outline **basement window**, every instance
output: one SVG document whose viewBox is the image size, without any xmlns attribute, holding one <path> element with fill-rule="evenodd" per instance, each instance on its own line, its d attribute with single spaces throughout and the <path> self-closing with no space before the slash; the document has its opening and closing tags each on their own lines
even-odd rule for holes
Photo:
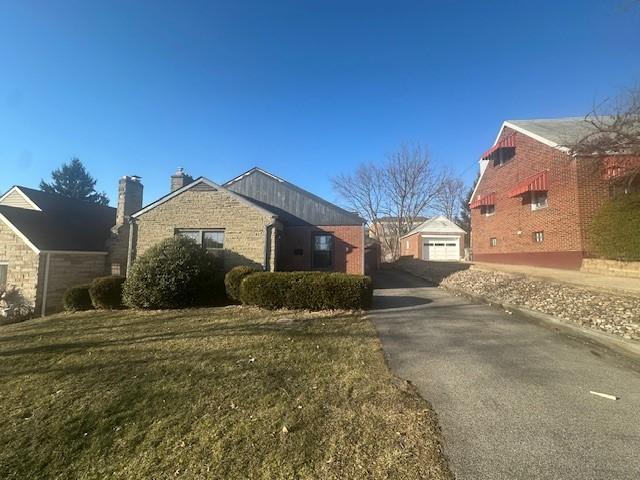
<svg viewBox="0 0 640 480">
<path fill-rule="evenodd" d="M 537 232 L 533 232 L 533 238 L 534 242 L 538 243 L 542 243 L 544 240 L 544 233 L 543 231 L 539 231 Z"/>
<path fill-rule="evenodd" d="M 491 238 L 490 239 L 490 246 L 493 247 L 497 246 L 497 238 L 493 237 Z"/>
<path fill-rule="evenodd" d="M 8 268 L 8 264 L 4 263 L 5 264 L 0 264 L 0 291 L 4 291 L 6 288 L 7 284 Z"/>
</svg>

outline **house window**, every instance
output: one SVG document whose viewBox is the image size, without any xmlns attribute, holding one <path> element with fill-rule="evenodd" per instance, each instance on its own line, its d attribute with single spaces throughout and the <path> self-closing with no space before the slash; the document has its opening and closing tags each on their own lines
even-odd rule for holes
<svg viewBox="0 0 640 480">
<path fill-rule="evenodd" d="M 406 243 L 406 249 L 409 249 L 409 240 L 407 240 Z"/>
<path fill-rule="evenodd" d="M 333 257 L 334 239 L 332 234 L 317 234 L 313 236 L 313 255 L 312 259 L 313 263 L 313 268 L 331 268 L 333 261 Z"/>
<path fill-rule="evenodd" d="M 532 192 L 531 201 L 531 206 L 532 210 L 537 210 L 548 207 L 547 195 L 547 191 L 539 191 L 537 192 Z"/>
<path fill-rule="evenodd" d="M 533 238 L 534 242 L 538 243 L 542 243 L 544 240 L 544 233 L 543 231 L 539 231 L 537 232 L 533 232 Z"/>
<path fill-rule="evenodd" d="M 480 211 L 481 215 L 486 216 L 491 216 L 495 214 L 495 205 L 482 205 Z"/>
<path fill-rule="evenodd" d="M 197 243 L 209 251 L 218 251 L 224 248 L 224 230 L 212 230 L 179 229 L 176 230 L 176 234 L 184 237 L 193 239 Z"/>
<path fill-rule="evenodd" d="M 0 291 L 4 291 L 5 290 L 7 285 L 8 265 L 6 264 L 0 264 Z"/>
<path fill-rule="evenodd" d="M 499 148 L 493 155 L 493 163 L 494 167 L 498 167 L 503 165 L 513 158 L 515 155 L 515 148 Z"/>
<path fill-rule="evenodd" d="M 122 271 L 121 266 L 119 263 L 112 263 L 111 266 L 111 275 L 116 276 L 120 276 Z"/>
<path fill-rule="evenodd" d="M 493 237 L 491 238 L 490 239 L 490 246 L 493 247 L 497 246 L 497 238 Z"/>
</svg>

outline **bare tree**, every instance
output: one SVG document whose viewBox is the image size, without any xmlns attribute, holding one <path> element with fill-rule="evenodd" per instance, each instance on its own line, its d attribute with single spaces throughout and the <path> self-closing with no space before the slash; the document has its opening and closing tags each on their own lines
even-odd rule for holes
<svg viewBox="0 0 640 480">
<path fill-rule="evenodd" d="M 444 216 L 451 220 L 456 221 L 463 201 L 462 197 L 465 186 L 463 180 L 448 172 L 443 180 L 442 187 L 434 206 L 434 210 Z"/>
<path fill-rule="evenodd" d="M 619 168 L 622 175 L 610 175 L 610 182 L 625 183 L 629 187 L 640 176 L 640 85 L 626 91 L 617 98 L 607 100 L 594 107 L 592 111 L 585 116 L 587 131 L 579 140 L 567 146 L 574 155 L 585 157 L 591 157 L 593 166 L 601 172 L 608 168 Z"/>
<path fill-rule="evenodd" d="M 396 152 L 388 156 L 385 162 L 380 167 L 371 163 L 362 165 L 351 175 L 342 174 L 332 179 L 334 189 L 346 204 L 367 219 L 370 227 L 382 244 L 383 250 L 390 259 L 397 259 L 399 255 L 399 238 L 410 231 L 416 224 L 419 217 L 434 208 L 441 193 L 447 175 L 433 166 L 426 148 L 418 144 L 403 146 Z"/>
</svg>

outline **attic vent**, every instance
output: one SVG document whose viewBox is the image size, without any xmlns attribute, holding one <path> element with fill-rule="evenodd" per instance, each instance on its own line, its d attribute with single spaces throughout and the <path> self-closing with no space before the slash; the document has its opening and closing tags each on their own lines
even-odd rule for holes
<svg viewBox="0 0 640 480">
<path fill-rule="evenodd" d="M 191 188 L 192 191 L 215 191 L 217 190 L 213 187 L 205 183 L 199 183 Z"/>
</svg>

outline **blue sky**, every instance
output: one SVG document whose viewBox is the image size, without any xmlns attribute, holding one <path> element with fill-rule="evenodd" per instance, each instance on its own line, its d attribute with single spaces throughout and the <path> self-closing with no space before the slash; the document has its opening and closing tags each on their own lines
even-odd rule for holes
<svg viewBox="0 0 640 480">
<path fill-rule="evenodd" d="M 114 202 L 120 175 L 141 174 L 145 188 L 145 203 L 167 192 L 170 176 L 179 165 L 195 176 L 203 175 L 220 183 L 256 165 L 334 201 L 329 178 L 364 161 L 380 161 L 404 142 L 426 143 L 435 162 L 455 169 L 470 182 L 475 175 L 478 156 L 491 144 L 503 119 L 583 115 L 594 103 L 640 81 L 640 6 L 625 8 L 629 0 L 456 1 L 452 0 L 395 1 L 174 1 L 0 1 L 0 191 L 14 184 L 36 186 L 50 171 L 75 155 L 80 158 Z"/>
</svg>

